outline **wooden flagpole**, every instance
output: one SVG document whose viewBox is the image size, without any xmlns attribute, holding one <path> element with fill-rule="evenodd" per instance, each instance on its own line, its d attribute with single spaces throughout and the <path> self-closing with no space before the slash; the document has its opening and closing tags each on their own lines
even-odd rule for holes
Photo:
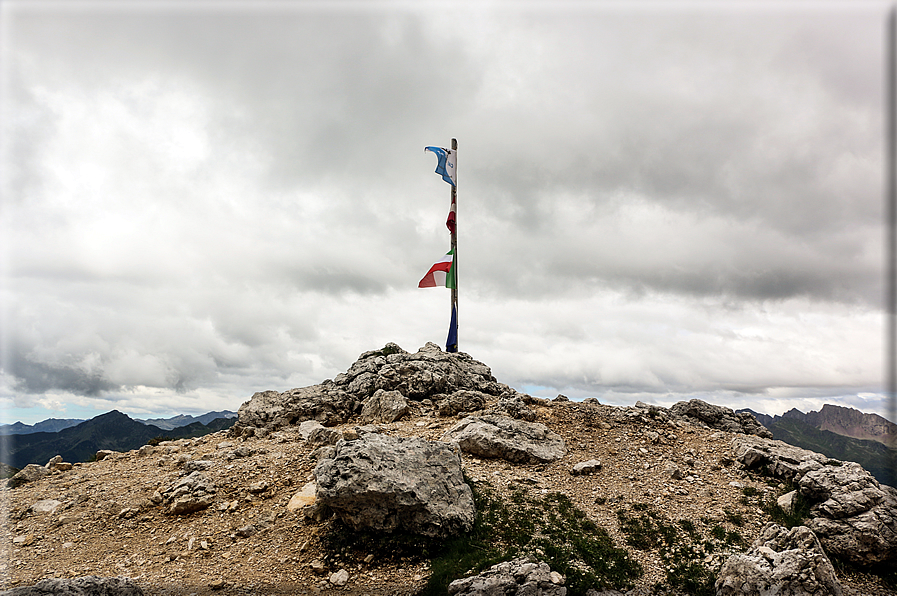
<svg viewBox="0 0 897 596">
<path fill-rule="evenodd" d="M 451 186 L 451 205 L 455 210 L 455 224 L 451 232 L 451 248 L 453 252 L 454 266 L 454 276 L 455 282 L 454 286 L 451 290 L 451 299 L 450 318 L 454 312 L 455 320 L 455 330 L 457 335 L 458 299 L 458 265 L 457 242 L 457 161 L 456 162 L 455 172 L 456 176 L 455 184 Z M 451 143 L 451 147 L 452 151 L 457 151 L 458 146 L 457 139 L 452 138 Z M 454 159 L 457 160 L 457 155 Z"/>
</svg>

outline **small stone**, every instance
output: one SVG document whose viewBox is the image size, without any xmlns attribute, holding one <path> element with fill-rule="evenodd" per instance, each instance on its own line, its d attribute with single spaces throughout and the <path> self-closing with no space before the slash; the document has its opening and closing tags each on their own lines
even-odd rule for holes
<svg viewBox="0 0 897 596">
<path fill-rule="evenodd" d="M 314 559 L 316 560 L 311 561 L 309 565 L 312 571 L 316 574 L 320 575 L 326 572 L 326 566 L 324 562 L 318 559 Z"/>
<path fill-rule="evenodd" d="M 212 590 L 218 590 L 222 589 L 226 586 L 226 582 L 220 578 L 215 580 L 214 580 L 208 584 L 209 588 Z"/>
<path fill-rule="evenodd" d="M 37 514 L 48 513 L 52 513 L 62 504 L 60 501 L 52 499 L 44 499 L 34 503 L 30 508 L 32 512 Z"/>
<path fill-rule="evenodd" d="M 348 582 L 349 576 L 348 572 L 344 569 L 340 569 L 340 570 L 330 575 L 329 580 L 330 583 L 338 587 L 343 586 Z"/>
<path fill-rule="evenodd" d="M 260 481 L 250 485 L 247 490 L 251 493 L 256 494 L 264 492 L 269 488 L 268 482 L 264 481 Z"/>
<path fill-rule="evenodd" d="M 315 503 L 317 486 L 315 482 L 310 482 L 305 484 L 302 489 L 293 495 L 287 505 L 287 510 L 293 512 Z"/>
<path fill-rule="evenodd" d="M 552 584 L 559 585 L 564 585 L 565 581 L 564 577 L 559 573 L 555 571 L 551 571 L 549 576 Z"/>
</svg>

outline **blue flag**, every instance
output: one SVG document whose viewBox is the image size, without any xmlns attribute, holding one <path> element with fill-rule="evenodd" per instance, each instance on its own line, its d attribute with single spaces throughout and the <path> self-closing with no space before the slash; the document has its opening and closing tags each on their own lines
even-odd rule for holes
<svg viewBox="0 0 897 596">
<path fill-rule="evenodd" d="M 446 351 L 451 353 L 458 352 L 457 320 L 456 307 L 453 305 L 451 320 L 448 335 L 446 346 Z"/>
<path fill-rule="evenodd" d="M 436 154 L 438 158 L 438 164 L 435 172 L 443 177 L 444 180 L 453 186 L 456 186 L 456 163 L 457 151 L 447 149 L 438 147 L 428 146 L 424 151 L 430 151 Z"/>
</svg>

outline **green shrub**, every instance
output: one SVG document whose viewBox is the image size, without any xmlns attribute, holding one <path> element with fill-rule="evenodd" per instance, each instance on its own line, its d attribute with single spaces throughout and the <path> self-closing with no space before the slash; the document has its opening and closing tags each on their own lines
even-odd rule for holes
<svg viewBox="0 0 897 596">
<path fill-rule="evenodd" d="M 472 489 L 477 513 L 471 533 L 447 540 L 429 539 L 415 535 L 375 532 L 356 532 L 335 521 L 328 525 L 321 539 L 329 558 L 355 565 L 369 554 L 386 561 L 414 561 L 429 560 L 431 573 L 427 585 L 419 595 L 444 595 L 450 582 L 471 573 L 476 573 L 497 563 L 528 554 L 549 564 L 552 569 L 566 576 L 567 593 L 571 596 L 582 596 L 590 589 L 629 589 L 643 572 L 640 565 L 625 550 L 616 547 L 608 533 L 593 522 L 564 495 L 556 492 L 539 497 L 530 496 L 520 489 L 514 492 L 506 499 L 496 496 L 491 486 L 465 479 Z"/>
</svg>

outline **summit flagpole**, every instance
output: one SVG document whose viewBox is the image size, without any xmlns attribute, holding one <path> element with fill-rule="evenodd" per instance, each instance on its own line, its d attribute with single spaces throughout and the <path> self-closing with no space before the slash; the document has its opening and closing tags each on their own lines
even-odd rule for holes
<svg viewBox="0 0 897 596">
<path fill-rule="evenodd" d="M 457 179 L 455 184 L 451 186 L 451 207 L 454 211 L 455 217 L 455 222 L 451 230 L 451 247 L 454 257 L 453 271 L 454 277 L 454 287 L 451 288 L 451 307 L 450 311 L 451 321 L 450 325 L 454 328 L 454 351 L 457 351 L 458 340 L 457 335 L 458 299 L 458 264 L 457 241 Z M 457 139 L 452 138 L 451 143 L 451 151 L 456 152 L 458 147 Z M 456 178 L 457 178 L 457 152 L 454 156 L 456 162 L 455 166 Z M 451 345 L 446 347 L 451 350 Z M 450 337 L 452 332 L 450 328 Z"/>
</svg>

